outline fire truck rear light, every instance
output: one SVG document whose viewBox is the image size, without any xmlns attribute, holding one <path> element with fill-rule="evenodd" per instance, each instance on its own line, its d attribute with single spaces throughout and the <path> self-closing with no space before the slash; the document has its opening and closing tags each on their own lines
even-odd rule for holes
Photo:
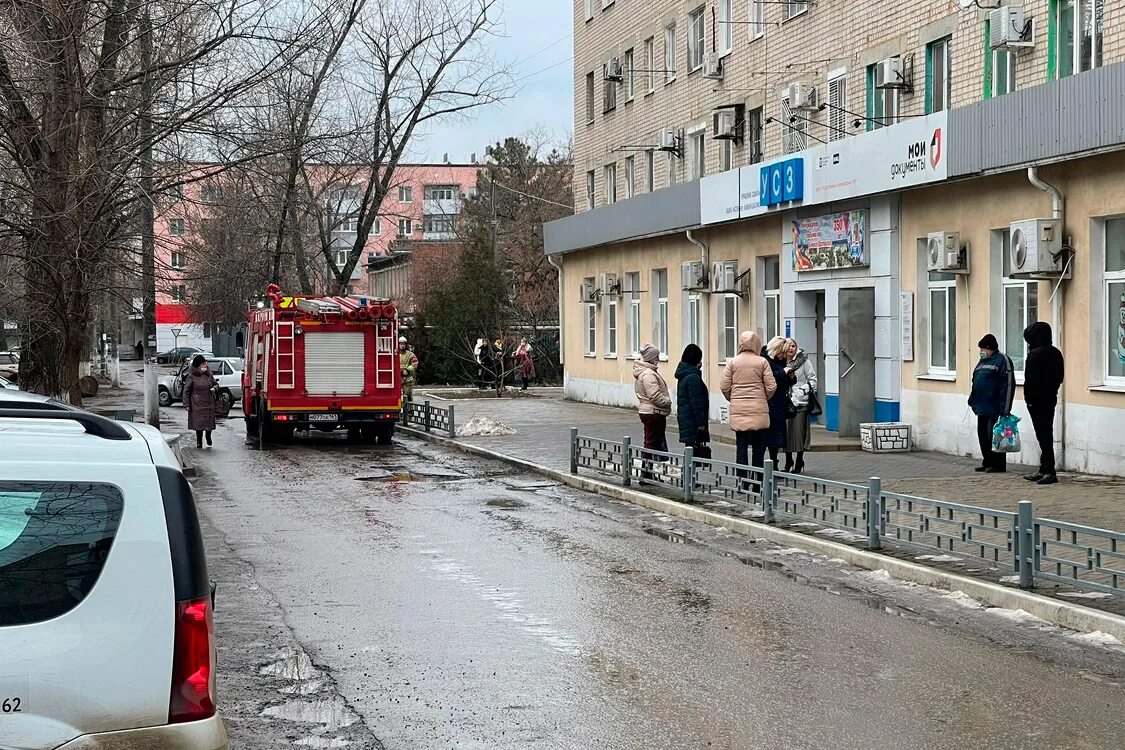
<svg viewBox="0 0 1125 750">
<path fill-rule="evenodd" d="M 396 314 L 396 308 L 392 305 L 387 305 L 383 307 L 383 316 L 390 319 L 394 318 Z"/>
<path fill-rule="evenodd" d="M 290 415 L 280 414 L 274 416 L 275 421 L 284 422 L 289 421 L 290 417 L 288 416 Z"/>
<path fill-rule="evenodd" d="M 364 307 L 365 308 L 359 308 L 356 312 L 357 318 L 360 320 L 366 320 L 370 319 L 370 315 L 368 309 Z"/>
</svg>

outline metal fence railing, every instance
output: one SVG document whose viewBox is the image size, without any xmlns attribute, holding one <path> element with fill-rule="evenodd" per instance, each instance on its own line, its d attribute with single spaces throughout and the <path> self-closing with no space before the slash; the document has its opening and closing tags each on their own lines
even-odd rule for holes
<svg viewBox="0 0 1125 750">
<path fill-rule="evenodd" d="M 455 406 L 451 404 L 447 407 L 432 406 L 428 400 L 420 404 L 407 400 L 403 405 L 402 414 L 402 425 L 407 426 L 414 425 L 423 427 L 426 432 L 436 431 L 445 433 L 451 438 L 456 438 Z"/>
<path fill-rule="evenodd" d="M 617 442 L 583 436 L 572 428 L 570 444 L 570 472 L 588 469 L 617 477 L 624 486 L 649 484 L 668 488 L 687 502 L 705 501 L 755 515 L 767 523 L 777 520 L 811 523 L 839 533 L 840 537 L 878 551 L 885 544 L 987 561 L 993 567 L 1008 567 L 1018 575 L 1021 588 L 1033 588 L 1036 578 L 1089 590 L 1125 595 L 1125 533 L 1035 517 L 1032 501 L 1020 500 L 1018 513 L 882 491 L 882 480 L 873 477 L 865 486 L 775 471 L 771 461 L 759 468 L 716 460 L 695 458 L 691 447 L 678 454 L 635 447 L 628 436 Z"/>
</svg>

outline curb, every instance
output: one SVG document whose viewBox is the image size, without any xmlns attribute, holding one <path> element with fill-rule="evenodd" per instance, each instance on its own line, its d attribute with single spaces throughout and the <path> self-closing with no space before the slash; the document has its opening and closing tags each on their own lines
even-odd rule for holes
<svg viewBox="0 0 1125 750">
<path fill-rule="evenodd" d="M 855 567 L 873 571 L 883 570 L 897 580 L 961 592 L 989 606 L 1010 609 L 1019 609 L 1060 627 L 1085 633 L 1101 631 L 1125 643 L 1125 618 L 1080 605 L 1064 602 L 1034 593 L 968 577 L 764 524 L 730 516 L 578 475 L 574 475 L 480 447 L 418 430 L 400 427 L 403 433 L 475 456 L 496 460 L 545 476 L 572 488 L 627 502 L 672 516 L 705 524 L 832 558 L 838 558 Z"/>
</svg>

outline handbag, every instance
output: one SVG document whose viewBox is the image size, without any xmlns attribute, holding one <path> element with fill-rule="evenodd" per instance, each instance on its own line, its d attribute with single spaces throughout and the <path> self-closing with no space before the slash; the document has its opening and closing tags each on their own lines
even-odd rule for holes
<svg viewBox="0 0 1125 750">
<path fill-rule="evenodd" d="M 808 401 L 808 416 L 812 417 L 821 415 L 823 414 L 823 410 L 817 396 L 817 393 L 815 389 L 810 389 Z"/>
<path fill-rule="evenodd" d="M 1018 427 L 1019 417 L 1012 415 L 1006 415 L 999 418 L 993 430 L 992 441 L 992 451 L 998 453 L 1017 453 L 1021 451 L 1021 442 Z"/>
<path fill-rule="evenodd" d="M 711 447 L 707 444 L 699 444 L 694 447 L 693 456 L 697 459 L 712 460 L 712 452 Z"/>
</svg>

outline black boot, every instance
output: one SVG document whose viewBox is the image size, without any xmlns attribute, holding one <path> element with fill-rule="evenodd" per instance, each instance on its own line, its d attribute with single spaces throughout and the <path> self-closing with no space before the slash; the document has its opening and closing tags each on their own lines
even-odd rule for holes
<svg viewBox="0 0 1125 750">
<path fill-rule="evenodd" d="M 794 473 L 799 474 L 804 474 L 804 452 L 797 452 L 797 458 L 796 463 L 794 469 Z"/>
<path fill-rule="evenodd" d="M 210 447 L 212 446 L 212 433 L 209 429 L 205 434 L 206 442 L 207 446 Z"/>
<path fill-rule="evenodd" d="M 791 473 L 793 469 L 793 457 L 790 452 L 786 452 L 785 456 L 786 458 L 785 466 L 783 470 L 784 473 Z"/>
<path fill-rule="evenodd" d="M 202 431 L 196 431 L 197 443 L 197 448 L 201 449 L 203 446 L 203 435 Z"/>
</svg>

